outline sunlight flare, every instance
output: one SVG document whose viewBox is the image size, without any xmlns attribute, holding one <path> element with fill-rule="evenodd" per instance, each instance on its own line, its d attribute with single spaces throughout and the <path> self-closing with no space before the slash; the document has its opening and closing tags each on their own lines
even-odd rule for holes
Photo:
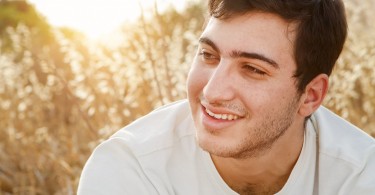
<svg viewBox="0 0 375 195">
<path fill-rule="evenodd" d="M 91 38 L 98 38 L 109 34 L 114 31 L 127 21 L 133 21 L 138 18 L 141 12 L 141 6 L 147 11 L 147 8 L 151 8 L 154 4 L 154 0 L 84 0 L 56 0 L 52 1 L 48 0 L 30 0 L 31 3 L 35 5 L 36 9 L 44 16 L 47 18 L 48 22 L 55 26 L 63 26 L 72 28 L 82 32 Z M 184 5 L 185 0 L 158 0 L 157 3 L 161 10 L 171 3 L 178 9 L 181 9 Z"/>
</svg>

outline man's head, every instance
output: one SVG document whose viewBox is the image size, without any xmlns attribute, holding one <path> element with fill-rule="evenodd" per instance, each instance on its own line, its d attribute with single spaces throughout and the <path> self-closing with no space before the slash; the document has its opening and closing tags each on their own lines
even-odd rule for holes
<svg viewBox="0 0 375 195">
<path fill-rule="evenodd" d="M 209 4 L 211 16 L 200 38 L 198 51 L 191 68 L 188 79 L 188 96 L 193 117 L 197 130 L 197 139 L 201 147 L 213 154 L 224 157 L 244 158 L 261 155 L 272 148 L 277 141 L 281 145 L 288 145 L 302 141 L 305 118 L 312 114 L 320 105 L 326 93 L 328 86 L 328 76 L 342 48 L 346 33 L 346 25 L 342 5 L 333 6 L 337 3 L 318 2 L 314 4 L 299 0 L 292 3 L 288 1 L 244 1 L 236 0 L 220 1 L 212 0 Z M 342 17 L 328 17 L 333 13 Z"/>
<path fill-rule="evenodd" d="M 209 12 L 211 16 L 223 20 L 227 19 L 255 11 L 275 14 L 290 22 L 297 23 L 296 36 L 294 46 L 294 54 L 297 66 L 295 75 L 298 79 L 297 87 L 300 92 L 304 90 L 306 86 L 313 78 L 322 73 L 330 75 L 335 63 L 341 52 L 347 35 L 347 25 L 344 6 L 342 0 L 209 0 Z"/>
</svg>

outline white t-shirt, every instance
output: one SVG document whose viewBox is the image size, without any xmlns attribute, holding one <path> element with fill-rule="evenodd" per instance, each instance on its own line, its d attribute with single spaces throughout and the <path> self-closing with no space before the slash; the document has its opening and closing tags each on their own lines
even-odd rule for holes
<svg viewBox="0 0 375 195">
<path fill-rule="evenodd" d="M 78 195 L 151 195 L 155 194 L 166 195 L 238 195 L 223 180 L 215 168 L 209 154 L 201 149 L 197 144 L 195 138 L 195 129 L 187 100 L 183 100 L 160 108 L 141 118 L 116 133 L 109 139 L 101 144 L 96 148 L 83 169 L 78 189 Z M 301 154 L 287 182 L 278 195 L 307 195 L 311 194 L 328 195 L 375 195 L 375 140 L 369 136 L 323 107 L 320 107 L 307 123 L 304 143 Z"/>
</svg>

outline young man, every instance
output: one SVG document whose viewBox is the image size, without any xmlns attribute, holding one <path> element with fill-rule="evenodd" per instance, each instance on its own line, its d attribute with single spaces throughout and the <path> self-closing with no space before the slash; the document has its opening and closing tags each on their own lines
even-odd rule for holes
<svg viewBox="0 0 375 195">
<path fill-rule="evenodd" d="M 290 195 L 313 194 L 325 195 L 340 194 L 359 194 L 364 195 L 375 194 L 375 140 L 320 105 L 325 97 L 328 87 L 328 77 L 342 49 L 346 36 L 347 28 L 343 3 L 339 0 L 297 0 L 291 1 L 269 0 L 209 0 L 210 18 L 199 40 L 199 47 L 188 78 L 188 101 L 181 101 L 160 108 L 121 130 L 97 147 L 84 168 L 77 194 L 185 194 L 222 195 L 239 194 L 281 194 Z"/>
</svg>

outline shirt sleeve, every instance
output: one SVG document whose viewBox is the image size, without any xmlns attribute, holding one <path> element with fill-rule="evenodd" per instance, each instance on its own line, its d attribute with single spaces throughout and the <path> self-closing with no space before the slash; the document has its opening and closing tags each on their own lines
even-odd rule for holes
<svg viewBox="0 0 375 195">
<path fill-rule="evenodd" d="M 127 146 L 125 141 L 120 138 L 113 138 L 104 142 L 97 147 L 92 154 L 85 165 L 80 178 L 77 194 L 80 195 L 105 195 L 109 194 L 113 195 L 122 194 L 120 195 L 147 194 L 158 194 L 156 190 L 148 179 L 144 173 L 140 164 L 136 157 Z"/>
</svg>

